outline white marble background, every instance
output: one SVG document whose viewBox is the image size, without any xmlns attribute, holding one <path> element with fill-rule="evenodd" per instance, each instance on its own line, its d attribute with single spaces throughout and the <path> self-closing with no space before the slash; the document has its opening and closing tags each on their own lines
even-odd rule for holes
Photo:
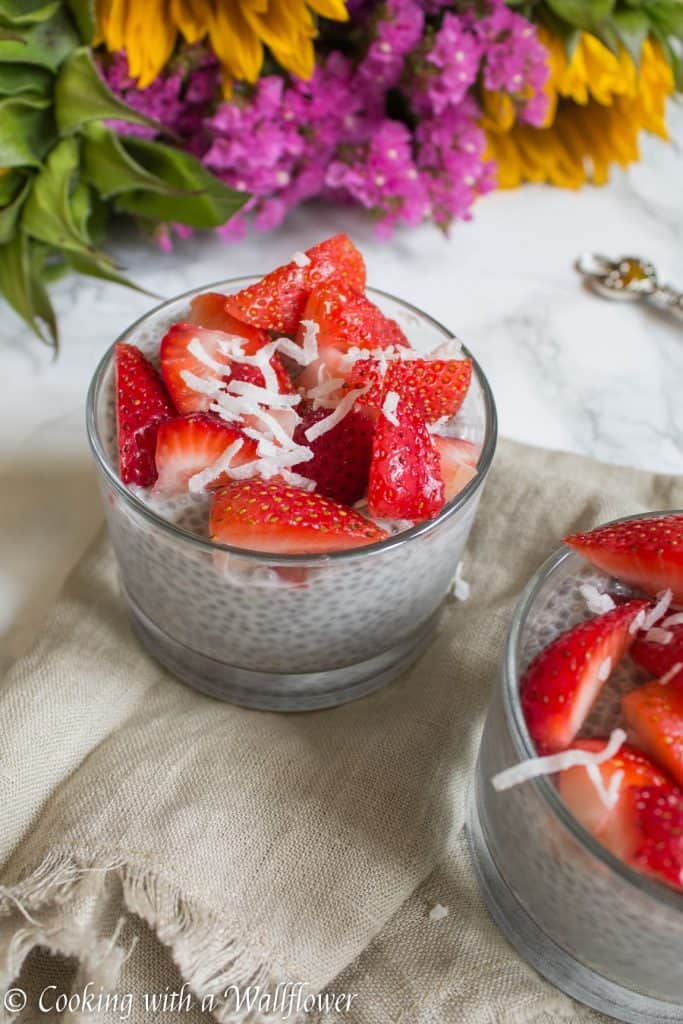
<svg viewBox="0 0 683 1024">
<path fill-rule="evenodd" d="M 370 283 L 411 300 L 457 332 L 477 355 L 492 383 L 503 435 L 556 449 L 572 450 L 605 460 L 665 472 L 683 472 L 683 326 L 652 310 L 601 300 L 583 288 L 571 264 L 581 251 L 649 256 L 663 278 L 683 287 L 683 107 L 671 108 L 672 144 L 646 139 L 643 162 L 626 172 L 616 171 L 609 186 L 574 193 L 536 186 L 485 197 L 477 206 L 473 222 L 456 225 L 447 240 L 429 226 L 397 234 L 391 243 L 378 243 L 363 214 L 316 205 L 297 212 L 276 235 L 255 235 L 236 247 L 205 236 L 179 244 L 170 256 L 138 243 L 119 244 L 116 255 L 139 284 L 166 297 L 221 278 L 265 270 L 339 229 L 348 231 L 366 255 Z M 89 379 L 103 351 L 125 327 L 157 301 L 116 286 L 73 275 L 52 289 L 62 329 L 62 351 L 57 361 L 0 302 L 0 349 L 2 389 L 0 404 L 0 668 L 24 648 L 64 576 L 102 519 L 84 429 L 84 402 Z"/>
</svg>

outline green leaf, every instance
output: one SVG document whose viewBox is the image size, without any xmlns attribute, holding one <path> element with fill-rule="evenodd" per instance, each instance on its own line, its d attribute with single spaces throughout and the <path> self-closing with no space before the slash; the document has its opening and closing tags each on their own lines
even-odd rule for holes
<svg viewBox="0 0 683 1024">
<path fill-rule="evenodd" d="M 94 0 L 67 0 L 68 5 L 76 22 L 80 34 L 83 42 L 90 44 L 94 38 L 97 30 L 97 21 Z"/>
<path fill-rule="evenodd" d="M 19 25 L 29 24 L 42 21 L 53 15 L 60 6 L 60 0 L 0 0 L 0 18 Z"/>
<path fill-rule="evenodd" d="M 547 5 L 554 14 L 574 27 L 590 30 L 603 20 L 611 15 L 614 7 L 614 0 L 547 0 Z"/>
<path fill-rule="evenodd" d="M 206 170 L 198 160 L 189 154 L 158 143 L 130 137 L 124 140 L 128 153 L 146 170 L 171 186 L 166 194 L 139 190 L 119 195 L 116 201 L 117 207 L 128 212 L 161 221 L 176 221 L 197 228 L 210 228 L 222 225 L 242 207 L 249 197 L 226 186 Z M 185 190 L 187 194 L 172 194 L 171 189 Z"/>
<path fill-rule="evenodd" d="M 139 189 L 167 194 L 186 194 L 186 189 L 179 190 L 170 186 L 168 182 L 152 174 L 134 160 L 125 147 L 123 139 L 113 131 L 100 124 L 92 124 L 87 126 L 84 136 L 83 167 L 84 176 L 104 198 Z"/>
<path fill-rule="evenodd" d="M 31 189 L 31 182 L 28 178 L 22 187 L 14 198 L 0 209 L 0 244 L 4 244 L 10 240 L 14 234 L 17 222 L 23 205 Z"/>
<path fill-rule="evenodd" d="M 79 42 L 74 24 L 67 12 L 60 6 L 52 16 L 43 21 L 30 25 L 23 31 L 21 40 L 0 40 L 0 62 L 13 62 L 35 64 L 55 71 L 70 52 Z"/>
<path fill-rule="evenodd" d="M 42 260 L 37 258 L 29 240 L 23 232 L 17 232 L 11 240 L 0 247 L 0 291 L 9 303 L 40 339 L 56 347 L 58 343 L 58 332 L 56 318 L 42 278 Z"/>
<path fill-rule="evenodd" d="M 28 94 L 23 96 L 3 98 L 0 102 L 0 167 L 40 166 L 43 155 L 53 140 L 54 134 L 49 99 Z"/>
<path fill-rule="evenodd" d="M 76 131 L 90 121 L 114 118 L 151 127 L 158 131 L 165 130 L 159 123 L 133 110 L 115 97 L 97 73 L 90 51 L 86 48 L 79 48 L 72 53 L 61 67 L 55 86 L 55 115 L 60 134 L 65 135 Z"/>
<path fill-rule="evenodd" d="M 614 14 L 612 22 L 619 39 L 630 55 L 637 67 L 639 65 L 644 41 L 648 37 L 650 30 L 650 21 L 646 14 L 639 10 L 633 9 L 619 11 Z"/>
<path fill-rule="evenodd" d="M 15 63 L 13 64 L 0 64 L 0 96 L 14 96 L 26 93 L 43 96 L 51 93 L 53 78 L 48 70 L 34 66 Z"/>
<path fill-rule="evenodd" d="M 672 0 L 659 0 L 655 3 L 647 3 L 645 8 L 650 18 L 664 34 L 679 40 L 683 40 L 683 3 Z"/>
<path fill-rule="evenodd" d="M 12 200 L 16 195 L 27 175 L 23 171 L 16 169 L 0 172 L 0 207 L 4 206 Z"/>
</svg>

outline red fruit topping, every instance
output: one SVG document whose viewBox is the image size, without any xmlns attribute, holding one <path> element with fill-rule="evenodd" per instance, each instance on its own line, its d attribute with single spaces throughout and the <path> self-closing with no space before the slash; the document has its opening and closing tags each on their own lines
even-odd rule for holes
<svg viewBox="0 0 683 1024">
<path fill-rule="evenodd" d="M 432 518 L 444 505 L 444 484 L 440 474 L 440 460 L 424 421 L 407 403 L 401 403 L 396 412 L 397 426 L 383 414 L 379 415 L 374 439 L 368 491 L 368 503 L 371 514 L 380 518 L 392 518 L 409 520 L 414 522 Z"/>
<path fill-rule="evenodd" d="M 673 591 L 674 601 L 683 601 L 683 516 L 674 514 L 623 522 L 599 527 L 592 531 L 566 537 L 565 542 L 598 567 L 625 582 L 639 587 L 652 595 L 669 588 Z"/>
<path fill-rule="evenodd" d="M 477 464 L 479 448 L 472 443 L 461 439 L 432 435 L 432 441 L 439 455 L 440 471 L 444 484 L 446 502 L 450 501 L 460 493 L 464 488 L 477 474 Z"/>
<path fill-rule="evenodd" d="M 120 342 L 115 346 L 115 371 L 116 415 L 119 458 L 119 472 L 123 484 L 152 485 L 157 477 L 154 456 L 158 428 L 162 421 L 175 415 L 176 411 L 156 371 L 139 349 L 134 346 Z"/>
<path fill-rule="evenodd" d="M 662 622 L 657 623 L 657 628 L 663 628 L 672 634 L 670 641 L 666 643 L 658 642 L 646 639 L 646 635 L 639 635 L 632 647 L 630 653 L 634 661 L 657 677 L 663 676 L 679 664 L 683 670 L 683 622 L 675 624 L 664 626 Z"/>
<path fill-rule="evenodd" d="M 683 681 L 680 674 L 667 683 L 656 680 L 639 687 L 622 698 L 622 712 L 627 722 L 646 751 L 668 770 L 678 784 L 683 786 Z"/>
<path fill-rule="evenodd" d="M 602 798 L 584 766 L 576 766 L 562 771 L 558 780 L 558 789 L 564 801 L 579 822 L 617 856 L 630 859 L 639 845 L 639 831 L 635 824 L 629 790 L 633 786 L 658 786 L 669 784 L 670 780 L 643 752 L 625 743 L 615 756 L 596 766 L 605 794 L 614 795 L 610 805 Z M 601 752 L 608 741 L 604 739 L 588 739 L 574 742 L 571 748 L 596 753 Z"/>
<path fill-rule="evenodd" d="M 640 833 L 640 843 L 630 862 L 647 874 L 651 874 L 679 889 L 683 889 L 683 793 L 676 787 L 651 785 L 630 790 L 636 827 Z"/>
<path fill-rule="evenodd" d="M 385 538 L 387 533 L 354 511 L 324 497 L 275 480 L 266 482 L 258 479 L 236 481 L 215 492 L 212 501 L 209 529 L 211 538 L 219 542 L 258 551 L 293 554 L 315 554 L 357 547 L 374 543 Z"/>
<path fill-rule="evenodd" d="M 382 379 L 378 361 L 361 359 L 354 364 L 347 378 L 347 387 L 354 388 L 370 385 L 369 389 L 358 401 L 369 407 L 381 408 L 387 392 L 395 392 L 401 401 L 410 401 L 417 413 L 430 424 L 444 416 L 451 417 L 457 413 L 469 389 L 472 373 L 472 363 L 470 359 L 456 360 L 395 360 L 390 363 Z"/>
<path fill-rule="evenodd" d="M 326 280 L 333 278 L 341 284 L 362 291 L 365 285 L 365 266 L 361 255 L 347 236 L 339 234 L 313 247 L 305 252 L 308 262 L 303 267 L 293 261 L 272 271 L 258 282 L 227 298 L 226 309 L 232 315 L 256 327 L 291 335 L 295 334 L 304 313 L 304 308 L 311 289 Z"/>
<path fill-rule="evenodd" d="M 222 293 L 208 292 L 195 297 L 191 302 L 191 311 L 187 322 L 212 330 L 216 330 L 245 339 L 244 352 L 249 355 L 253 354 L 270 340 L 268 333 L 246 324 L 228 313 L 226 306 L 228 296 Z"/>
<path fill-rule="evenodd" d="M 190 478 L 215 462 L 231 444 L 238 440 L 242 440 L 242 446 L 234 455 L 230 465 L 236 466 L 256 459 L 256 444 L 238 429 L 209 414 L 200 413 L 169 419 L 161 425 L 158 432 L 155 458 L 158 475 L 155 490 L 168 494 L 179 493 L 186 490 Z M 224 474 L 211 483 L 210 487 L 218 487 L 228 479 Z"/>
<path fill-rule="evenodd" d="M 607 613 L 579 624 L 559 636 L 534 659 L 525 673 L 520 684 L 521 701 L 529 731 L 540 753 L 545 754 L 563 750 L 574 740 L 612 669 L 618 662 L 633 640 L 629 627 L 640 611 L 648 607 L 648 602 L 635 600 L 627 603 Z"/>
<path fill-rule="evenodd" d="M 377 306 L 361 292 L 345 286 L 335 279 L 312 290 L 307 302 L 302 319 L 315 321 L 319 326 L 318 343 L 321 351 L 331 345 L 343 352 L 354 347 L 367 350 L 384 349 L 392 346 L 409 347 L 409 342 L 396 321 L 385 316 Z"/>
<path fill-rule="evenodd" d="M 316 482 L 316 493 L 351 506 L 364 495 L 367 489 L 370 464 L 372 455 L 373 425 L 363 413 L 352 410 L 334 427 L 311 442 L 306 439 L 305 432 L 312 425 L 331 415 L 331 409 L 320 409 L 303 413 L 301 422 L 294 432 L 293 439 L 297 444 L 306 445 L 313 451 L 313 459 L 294 466 L 294 471 Z"/>
<path fill-rule="evenodd" d="M 183 413 L 204 412 L 209 410 L 213 400 L 211 396 L 195 389 L 187 384 L 184 374 L 189 373 L 203 381 L 217 381 L 230 377 L 236 380 L 246 380 L 264 387 L 264 377 L 257 367 L 235 361 L 221 349 L 221 344 L 230 342 L 230 336 L 220 330 L 215 330 L 185 322 L 180 322 L 172 326 L 162 340 L 160 352 L 162 377 L 179 411 Z M 232 337 L 247 334 L 244 347 L 245 355 L 254 355 L 269 337 L 262 332 L 255 332 L 247 326 L 234 321 L 239 329 L 231 332 Z M 270 361 L 276 372 L 281 391 L 291 392 L 293 388 L 291 381 L 277 354 Z M 193 343 L 201 346 L 203 359 L 189 350 Z"/>
</svg>

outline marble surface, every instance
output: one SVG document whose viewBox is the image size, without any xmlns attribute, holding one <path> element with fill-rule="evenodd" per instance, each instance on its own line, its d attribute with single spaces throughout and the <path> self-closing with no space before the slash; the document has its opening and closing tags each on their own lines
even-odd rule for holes
<svg viewBox="0 0 683 1024">
<path fill-rule="evenodd" d="M 664 278 L 683 287 L 683 108 L 671 110 L 673 144 L 646 139 L 643 162 L 626 172 L 616 171 L 608 187 L 572 193 L 536 186 L 483 198 L 472 222 L 456 225 L 448 240 L 430 227 L 399 233 L 389 244 L 375 241 L 368 220 L 357 212 L 315 205 L 299 211 L 275 235 L 255 235 L 235 248 L 206 236 L 181 243 L 167 256 L 131 239 L 118 239 L 115 255 L 139 284 L 164 298 L 221 278 L 266 270 L 323 237 L 340 230 L 348 231 L 366 255 L 370 283 L 411 300 L 458 333 L 479 358 L 495 392 L 503 435 L 553 448 L 571 450 L 606 460 L 663 472 L 683 472 L 683 326 L 650 309 L 601 300 L 583 287 L 571 264 L 581 251 L 648 255 Z M 97 361 L 119 332 L 159 300 L 74 274 L 52 289 L 62 329 L 62 352 L 56 362 L 3 304 L 0 322 L 3 398 L 0 407 L 0 630 L 3 667 L 25 647 L 62 580 L 102 520 L 84 428 L 84 395 Z"/>
</svg>

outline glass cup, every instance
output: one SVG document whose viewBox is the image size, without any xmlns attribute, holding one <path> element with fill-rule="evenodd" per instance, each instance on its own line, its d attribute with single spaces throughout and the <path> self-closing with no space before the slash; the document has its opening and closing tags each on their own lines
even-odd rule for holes
<svg viewBox="0 0 683 1024">
<path fill-rule="evenodd" d="M 581 583 L 607 579 L 564 545 L 543 565 L 524 591 L 516 608 L 508 636 L 500 686 L 496 688 L 484 728 L 476 771 L 469 815 L 470 844 L 481 890 L 494 920 L 523 957 L 555 985 L 577 999 L 620 1020 L 642 1024 L 683 1021 L 683 894 L 633 869 L 609 852 L 577 821 L 562 800 L 551 777 L 542 776 L 498 793 L 490 781 L 500 770 L 537 755 L 526 726 L 519 698 L 520 677 L 535 654 L 558 634 L 588 615 L 579 591 Z"/>
<path fill-rule="evenodd" d="M 96 369 L 87 400 L 87 430 L 97 466 L 108 526 L 117 559 L 122 590 L 135 631 L 149 652 L 178 678 L 205 693 L 246 706 L 278 710 L 302 710 L 335 705 L 358 698 L 393 680 L 419 656 L 430 640 L 470 531 L 496 445 L 496 412 L 488 382 L 475 361 L 471 388 L 458 416 L 459 435 L 482 446 L 477 475 L 435 518 L 370 546 L 322 555 L 268 555 L 212 542 L 168 520 L 117 476 L 112 346 Z M 241 278 L 210 285 L 166 302 L 133 324 L 118 340 L 134 344 L 153 359 L 167 327 L 188 315 L 190 299 L 206 289 L 234 292 L 257 279 Z M 427 351 L 455 337 L 427 314 L 389 295 L 368 288 L 369 296 L 390 316 L 398 320 L 417 350 Z"/>
</svg>

